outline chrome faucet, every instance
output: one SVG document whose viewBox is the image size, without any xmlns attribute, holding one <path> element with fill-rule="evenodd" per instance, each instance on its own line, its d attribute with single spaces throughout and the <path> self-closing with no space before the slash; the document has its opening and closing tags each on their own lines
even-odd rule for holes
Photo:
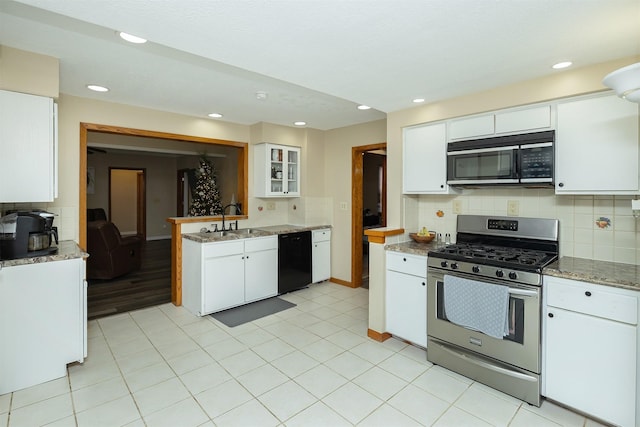
<svg viewBox="0 0 640 427">
<path fill-rule="evenodd" d="M 235 206 L 237 210 L 237 213 L 241 214 L 241 210 L 238 204 L 236 203 L 232 203 L 227 205 L 222 208 L 222 231 L 226 231 L 225 228 L 225 213 L 226 209 L 232 206 Z M 230 226 L 229 230 L 232 230 L 232 225 L 230 222 Z M 236 229 L 237 227 L 237 220 L 236 222 Z"/>
</svg>

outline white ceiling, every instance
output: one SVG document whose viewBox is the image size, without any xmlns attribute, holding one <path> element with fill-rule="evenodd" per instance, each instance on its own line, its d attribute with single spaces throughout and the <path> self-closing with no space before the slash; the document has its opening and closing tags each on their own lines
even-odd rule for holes
<svg viewBox="0 0 640 427">
<path fill-rule="evenodd" d="M 248 125 L 263 121 L 291 126 L 295 120 L 305 120 L 311 128 L 330 129 L 384 118 L 386 113 L 413 107 L 412 98 L 422 97 L 431 102 L 560 72 L 549 68 L 554 63 L 569 59 L 577 67 L 640 54 L 640 0 L 217 0 L 0 0 L 0 44 L 60 58 L 60 89 L 62 93 L 202 117 L 213 111 L 225 114 L 221 120 Z M 151 40 L 145 45 L 131 45 L 116 37 L 115 30 L 125 31 Z M 89 92 L 84 86 L 89 83 L 103 84 L 111 89 L 106 95 Z M 266 100 L 255 99 L 257 90 L 269 93 Z M 358 104 L 370 105 L 373 110 L 356 110 Z"/>
</svg>

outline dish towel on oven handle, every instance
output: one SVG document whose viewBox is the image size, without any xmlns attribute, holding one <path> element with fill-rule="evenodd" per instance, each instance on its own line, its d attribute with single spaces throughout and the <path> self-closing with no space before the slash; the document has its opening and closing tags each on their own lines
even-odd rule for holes
<svg viewBox="0 0 640 427">
<path fill-rule="evenodd" d="M 508 286 L 497 285 L 448 275 L 444 275 L 444 298 L 445 314 L 448 320 L 458 325 L 481 332 L 487 335 L 500 339 L 509 334 L 509 323 L 508 319 L 509 307 L 509 290 Z"/>
</svg>

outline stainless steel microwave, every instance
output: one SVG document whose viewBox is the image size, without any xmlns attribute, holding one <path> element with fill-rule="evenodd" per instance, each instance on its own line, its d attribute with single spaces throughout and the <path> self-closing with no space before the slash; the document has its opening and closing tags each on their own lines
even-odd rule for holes
<svg viewBox="0 0 640 427">
<path fill-rule="evenodd" d="M 554 180 L 554 153 L 555 131 L 540 132 L 453 142 L 448 143 L 447 150 L 447 183 L 453 186 L 498 185 L 553 186 Z"/>
</svg>

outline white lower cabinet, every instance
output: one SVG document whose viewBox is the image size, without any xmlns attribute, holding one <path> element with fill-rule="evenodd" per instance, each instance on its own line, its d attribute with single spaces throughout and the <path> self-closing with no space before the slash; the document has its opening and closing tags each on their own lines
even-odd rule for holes
<svg viewBox="0 0 640 427">
<path fill-rule="evenodd" d="M 547 276 L 544 280 L 543 294 L 546 301 L 543 311 L 543 395 L 558 402 L 612 424 L 631 427 L 638 425 L 637 410 L 639 365 L 638 356 L 638 292 Z"/>
<path fill-rule="evenodd" d="M 87 322 L 86 299 L 85 261 L 81 258 L 54 261 L 6 267 L 0 269 L 0 395 L 32 386 L 63 377 L 67 374 L 67 364 L 74 362 L 83 362 L 86 355 L 86 344 Z"/>
<path fill-rule="evenodd" d="M 423 347 L 427 346 L 427 299 L 426 285 L 427 257 L 389 251 L 386 255 L 386 331 L 401 338 Z"/>
<path fill-rule="evenodd" d="M 263 237 L 206 243 L 198 243 L 188 239 L 183 239 L 183 266 L 182 271 L 183 305 L 192 313 L 201 316 L 277 295 L 278 236 Z"/>
<path fill-rule="evenodd" d="M 316 283 L 329 279 L 331 274 L 331 229 L 321 229 L 312 231 L 312 283 Z"/>
</svg>

